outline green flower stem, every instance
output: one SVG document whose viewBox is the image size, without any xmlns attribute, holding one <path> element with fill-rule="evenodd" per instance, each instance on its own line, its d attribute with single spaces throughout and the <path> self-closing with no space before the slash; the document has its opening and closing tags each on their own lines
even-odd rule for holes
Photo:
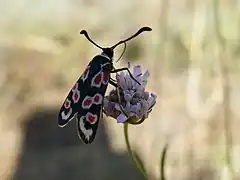
<svg viewBox="0 0 240 180">
<path fill-rule="evenodd" d="M 124 135 L 127 148 L 127 149 L 129 153 L 132 158 L 132 159 L 136 166 L 144 177 L 146 179 L 147 179 L 147 175 L 142 163 L 140 160 L 132 150 L 130 145 L 128 133 L 128 123 L 124 123 Z"/>
</svg>

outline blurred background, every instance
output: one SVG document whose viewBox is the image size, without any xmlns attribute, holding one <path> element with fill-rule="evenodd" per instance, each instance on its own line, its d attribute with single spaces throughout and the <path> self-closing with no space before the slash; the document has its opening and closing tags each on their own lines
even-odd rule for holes
<svg viewBox="0 0 240 180">
<path fill-rule="evenodd" d="M 151 115 L 143 124 L 129 128 L 129 134 L 132 147 L 136 150 L 143 162 L 150 180 L 157 180 L 160 176 L 160 156 L 165 143 L 169 144 L 165 166 L 166 180 L 199 180 L 240 179 L 240 133 L 239 128 L 240 108 L 240 86 L 239 82 L 240 54 L 240 1 L 236 0 L 134 0 L 130 1 L 124 0 L 119 1 L 101 0 L 57 0 L 45 1 L 28 0 L 8 1 L 0 0 L 0 158 L 0 180 L 63 180 L 68 179 L 75 180 L 79 179 L 83 180 L 144 179 L 134 166 L 126 150 L 123 134 L 123 127 L 113 120 L 104 116 L 93 144 L 86 146 L 78 139 L 74 121 L 64 128 L 57 127 L 57 118 L 59 109 L 70 89 L 92 58 L 101 51 L 88 42 L 83 36 L 79 35 L 80 30 L 86 29 L 93 40 L 102 46 L 110 46 L 134 33 L 142 26 L 150 26 L 154 31 L 144 33 L 128 43 L 127 49 L 121 61 L 115 64 L 116 67 L 125 67 L 129 61 L 132 65 L 141 64 L 144 70 L 149 70 L 151 74 L 148 85 L 148 91 L 158 94 L 158 101 Z M 124 48 L 118 46 L 115 56 L 115 61 L 119 56 Z"/>
</svg>

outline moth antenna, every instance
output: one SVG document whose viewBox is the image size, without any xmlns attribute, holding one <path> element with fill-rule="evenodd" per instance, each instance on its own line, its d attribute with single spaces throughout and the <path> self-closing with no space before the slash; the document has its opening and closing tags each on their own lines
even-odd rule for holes
<svg viewBox="0 0 240 180">
<path fill-rule="evenodd" d="M 103 50 L 105 48 L 103 48 L 95 43 L 89 36 L 86 30 L 83 30 L 79 33 L 82 34 L 93 44 L 97 47 Z"/>
<path fill-rule="evenodd" d="M 142 27 L 142 28 L 138 30 L 135 34 L 128 38 L 119 42 L 111 47 L 112 50 L 119 45 L 123 43 L 125 43 L 130 40 L 134 38 L 140 34 L 145 31 L 149 31 L 153 30 L 149 27 Z"/>
<path fill-rule="evenodd" d="M 122 53 L 118 59 L 115 61 L 117 62 L 121 59 L 126 49 L 126 42 L 124 42 L 124 48 Z"/>
</svg>

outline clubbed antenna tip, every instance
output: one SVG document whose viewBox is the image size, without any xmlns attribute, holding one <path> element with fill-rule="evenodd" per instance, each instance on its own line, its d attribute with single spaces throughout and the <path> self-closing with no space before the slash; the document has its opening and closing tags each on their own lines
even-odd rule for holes
<svg viewBox="0 0 240 180">
<path fill-rule="evenodd" d="M 149 27 L 143 27 L 140 29 L 143 33 L 143 31 L 151 31 L 153 30 Z"/>
<path fill-rule="evenodd" d="M 145 31 L 149 31 L 153 30 L 149 27 L 143 27 L 139 29 L 135 34 L 128 38 L 119 42 L 110 48 L 113 49 L 117 47 L 117 46 L 123 43 L 125 43 L 130 40 L 134 38 L 140 34 Z"/>
<path fill-rule="evenodd" d="M 95 43 L 89 36 L 86 30 L 82 30 L 81 29 L 80 34 L 82 34 L 93 44 L 99 48 L 103 50 L 103 48 Z"/>
</svg>

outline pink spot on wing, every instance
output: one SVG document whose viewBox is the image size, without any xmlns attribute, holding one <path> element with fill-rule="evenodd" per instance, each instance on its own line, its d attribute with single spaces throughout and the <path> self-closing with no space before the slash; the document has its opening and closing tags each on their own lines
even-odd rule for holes
<svg viewBox="0 0 240 180">
<path fill-rule="evenodd" d="M 77 90 L 78 88 L 78 83 L 77 83 L 73 86 L 72 90 Z"/>
<path fill-rule="evenodd" d="M 64 106 L 66 109 L 70 108 L 70 105 L 71 103 L 67 98 L 64 104 Z"/>
<path fill-rule="evenodd" d="M 98 93 L 94 95 L 96 96 L 93 97 L 93 102 L 96 104 L 101 104 L 102 102 L 102 95 Z"/>
<path fill-rule="evenodd" d="M 83 101 L 82 104 L 82 108 L 85 109 L 89 109 L 91 107 L 92 103 L 92 97 L 88 96 L 86 96 Z"/>
<path fill-rule="evenodd" d="M 96 122 L 97 120 L 97 115 L 94 115 L 90 113 L 88 113 L 87 117 L 87 121 L 91 123 L 92 124 Z"/>
<path fill-rule="evenodd" d="M 74 95 L 74 99 L 77 100 L 79 96 L 76 92 Z"/>
<path fill-rule="evenodd" d="M 108 83 L 109 79 L 109 73 L 105 72 L 103 72 L 103 83 L 106 84 Z"/>
<path fill-rule="evenodd" d="M 88 74 L 89 70 L 89 67 L 87 67 L 87 68 L 84 72 L 84 78 L 86 78 Z"/>
<path fill-rule="evenodd" d="M 98 102 L 100 98 L 99 95 L 96 95 L 94 98 L 94 102 Z"/>
<path fill-rule="evenodd" d="M 94 82 L 95 82 L 96 85 L 99 85 L 101 82 L 102 78 L 102 74 L 100 72 L 95 78 Z"/>
<path fill-rule="evenodd" d="M 93 101 L 89 98 L 90 99 L 86 99 L 83 104 L 85 105 L 83 106 L 89 106 L 92 102 Z"/>
<path fill-rule="evenodd" d="M 90 66 L 88 66 L 85 70 L 81 78 L 83 81 L 83 82 L 87 79 L 89 72 Z"/>
<path fill-rule="evenodd" d="M 89 120 L 92 122 L 94 122 L 96 117 L 91 115 L 89 115 Z"/>
<path fill-rule="evenodd" d="M 76 89 L 73 93 L 72 97 L 75 104 L 76 103 L 79 101 L 80 97 L 80 92 L 77 90 Z"/>
</svg>

